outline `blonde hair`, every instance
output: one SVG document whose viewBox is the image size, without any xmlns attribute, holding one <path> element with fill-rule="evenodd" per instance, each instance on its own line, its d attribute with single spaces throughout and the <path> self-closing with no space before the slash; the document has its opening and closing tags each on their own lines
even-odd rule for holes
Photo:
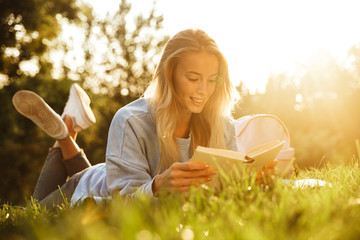
<svg viewBox="0 0 360 240">
<path fill-rule="evenodd" d="M 173 163 L 179 160 L 180 155 L 179 150 L 174 132 L 175 127 L 181 120 L 181 112 L 182 104 L 179 100 L 174 88 L 173 75 L 175 68 L 182 57 L 189 53 L 196 52 L 205 52 L 213 55 L 217 57 L 219 64 L 217 85 L 215 91 L 206 104 L 201 113 L 193 113 L 190 125 L 190 130 L 192 138 L 191 146 L 193 151 L 198 145 L 202 146 L 218 148 L 226 148 L 225 143 L 225 139 L 224 118 L 229 117 L 234 103 L 235 97 L 237 92 L 231 83 L 229 77 L 227 62 L 218 47 L 215 41 L 207 35 L 204 31 L 196 29 L 189 29 L 180 32 L 173 36 L 167 43 L 164 49 L 152 81 L 146 90 L 144 96 L 149 99 L 149 107 L 155 114 L 155 121 L 158 141 L 160 148 L 160 162 L 157 171 L 159 173 L 167 169 Z"/>
</svg>

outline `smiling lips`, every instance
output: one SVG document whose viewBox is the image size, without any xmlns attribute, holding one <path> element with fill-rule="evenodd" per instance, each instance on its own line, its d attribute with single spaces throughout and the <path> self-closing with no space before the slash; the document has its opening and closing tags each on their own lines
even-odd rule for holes
<svg viewBox="0 0 360 240">
<path fill-rule="evenodd" d="M 205 100 L 204 99 L 200 99 L 192 97 L 190 97 L 191 99 L 192 100 L 196 103 L 201 104 L 205 102 Z"/>
</svg>

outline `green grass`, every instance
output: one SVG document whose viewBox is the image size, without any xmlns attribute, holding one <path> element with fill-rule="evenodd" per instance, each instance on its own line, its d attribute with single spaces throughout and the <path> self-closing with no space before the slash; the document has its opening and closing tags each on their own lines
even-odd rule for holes
<svg viewBox="0 0 360 240">
<path fill-rule="evenodd" d="M 360 179 L 359 166 L 356 162 L 349 165 L 327 165 L 321 169 L 302 170 L 294 179 L 314 178 L 324 180 L 331 183 L 333 187 L 321 187 L 297 189 L 285 184 L 279 179 L 275 179 L 271 187 L 260 186 L 253 180 L 244 179 L 238 182 L 233 182 L 221 191 L 216 193 L 211 190 L 201 189 L 193 189 L 189 195 L 171 195 L 155 201 L 146 198 L 126 202 L 122 199 L 116 199 L 102 206 L 97 206 L 91 201 L 84 202 L 81 206 L 72 208 L 66 205 L 50 210 L 40 207 L 35 201 L 29 201 L 25 208 L 18 208 L 5 203 L 0 211 L 0 228 L 1 236 L 5 239 L 163 239 L 322 239 L 360 239 Z"/>
</svg>

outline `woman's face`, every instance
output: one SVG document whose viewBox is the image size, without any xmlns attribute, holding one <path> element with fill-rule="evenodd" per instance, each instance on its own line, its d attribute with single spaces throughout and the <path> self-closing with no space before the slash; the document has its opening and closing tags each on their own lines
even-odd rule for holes
<svg viewBox="0 0 360 240">
<path fill-rule="evenodd" d="M 200 113 L 203 109 L 206 103 L 215 91 L 216 83 L 218 76 L 218 60 L 216 56 L 205 52 L 194 53 L 190 53 L 181 58 L 174 70 L 174 88 L 184 106 L 184 113 Z"/>
</svg>

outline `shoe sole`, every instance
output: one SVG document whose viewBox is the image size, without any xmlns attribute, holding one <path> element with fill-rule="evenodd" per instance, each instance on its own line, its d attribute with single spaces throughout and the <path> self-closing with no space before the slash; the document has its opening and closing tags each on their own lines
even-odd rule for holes
<svg viewBox="0 0 360 240">
<path fill-rule="evenodd" d="M 21 90 L 16 93 L 13 97 L 12 101 L 14 106 L 19 113 L 26 117 L 30 119 L 36 124 L 51 137 L 57 139 L 63 139 L 68 135 L 66 126 L 61 117 L 39 96 L 33 92 L 25 90 Z"/>
</svg>

